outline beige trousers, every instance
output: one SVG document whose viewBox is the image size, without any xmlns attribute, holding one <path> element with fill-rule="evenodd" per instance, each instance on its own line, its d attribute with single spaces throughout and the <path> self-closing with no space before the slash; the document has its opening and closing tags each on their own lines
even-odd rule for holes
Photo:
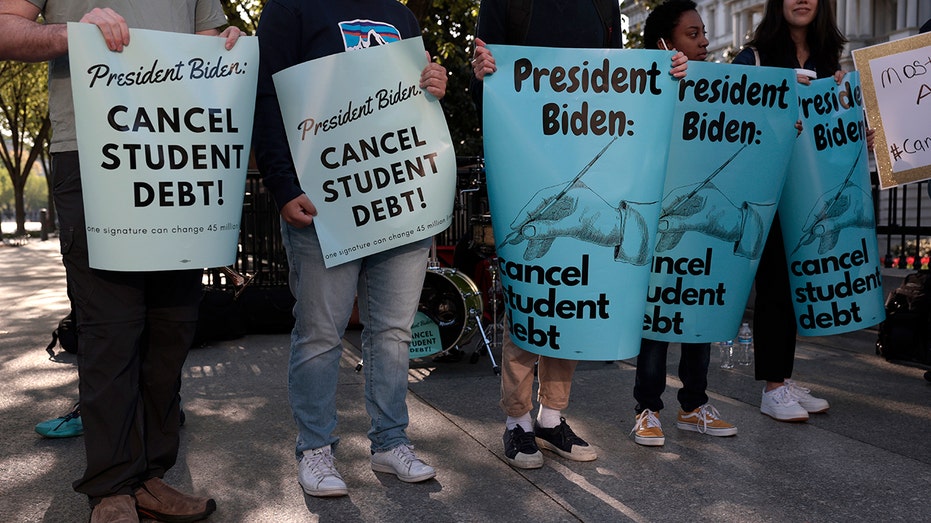
<svg viewBox="0 0 931 523">
<path fill-rule="evenodd" d="M 539 384 L 537 399 L 540 404 L 552 409 L 563 410 L 568 406 L 572 379 L 578 361 L 541 356 L 524 350 L 514 344 L 505 325 L 503 337 L 501 369 L 502 373 L 500 406 L 507 416 L 519 417 L 530 412 L 533 408 L 532 393 L 534 373 L 534 363 L 537 362 L 537 373 Z"/>
</svg>

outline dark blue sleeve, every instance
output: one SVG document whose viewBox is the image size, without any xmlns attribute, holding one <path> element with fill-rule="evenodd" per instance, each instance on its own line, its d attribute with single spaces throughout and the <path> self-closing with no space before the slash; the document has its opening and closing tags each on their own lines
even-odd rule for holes
<svg viewBox="0 0 931 523">
<path fill-rule="evenodd" d="M 270 0 L 263 10 L 257 30 L 260 53 L 260 61 L 253 133 L 253 148 L 257 165 L 266 187 L 271 191 L 279 210 L 287 203 L 303 193 L 293 163 L 273 81 L 272 75 L 302 61 L 300 51 L 302 27 L 301 14 L 285 7 L 275 0 Z"/>
<path fill-rule="evenodd" d="M 756 60 L 755 55 L 751 47 L 744 47 L 740 52 L 732 61 L 731 64 L 746 65 L 756 65 Z"/>
<path fill-rule="evenodd" d="M 610 30 L 611 30 L 609 46 L 611 48 L 623 48 L 622 35 L 622 31 L 619 6 L 612 10 L 612 22 Z"/>
<path fill-rule="evenodd" d="M 507 43 L 506 26 L 506 12 L 507 2 L 503 0 L 482 0 L 479 12 L 475 36 L 488 44 L 503 44 Z M 483 83 L 475 77 L 473 72 L 471 78 L 470 87 L 471 94 L 481 120 L 482 113 Z"/>
</svg>

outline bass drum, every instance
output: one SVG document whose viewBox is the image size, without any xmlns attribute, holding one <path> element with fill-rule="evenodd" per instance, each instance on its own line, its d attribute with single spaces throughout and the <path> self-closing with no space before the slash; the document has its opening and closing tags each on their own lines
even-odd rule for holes
<svg viewBox="0 0 931 523">
<path fill-rule="evenodd" d="M 477 328 L 476 317 L 481 318 L 483 311 L 482 296 L 475 284 L 467 275 L 451 268 L 429 268 L 426 274 L 418 310 L 422 312 L 438 325 L 443 349 L 448 350 L 471 339 Z"/>
</svg>

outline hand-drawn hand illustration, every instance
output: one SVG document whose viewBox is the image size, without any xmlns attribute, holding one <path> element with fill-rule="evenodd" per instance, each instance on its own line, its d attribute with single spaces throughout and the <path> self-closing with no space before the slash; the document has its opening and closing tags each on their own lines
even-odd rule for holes
<svg viewBox="0 0 931 523">
<path fill-rule="evenodd" d="M 537 192 L 520 211 L 517 218 L 510 224 L 512 231 L 507 242 L 514 245 L 527 241 L 523 259 L 530 261 L 544 256 L 558 237 L 570 237 L 585 242 L 614 249 L 615 260 L 640 265 L 645 264 L 648 259 L 649 234 L 642 214 L 632 204 L 623 201 L 616 207 L 606 201 L 583 182 L 577 181 L 566 191 L 562 184 L 544 188 Z"/>
<path fill-rule="evenodd" d="M 834 248 L 837 243 L 840 232 L 846 228 L 871 228 L 875 226 L 875 219 L 872 206 L 872 198 L 869 192 L 853 182 L 852 176 L 862 154 L 862 150 L 855 160 L 843 182 L 831 188 L 822 195 L 811 210 L 802 229 L 802 234 L 792 254 L 796 253 L 803 245 L 808 245 L 819 239 L 818 254 L 822 255 Z"/>
<path fill-rule="evenodd" d="M 701 182 L 672 189 L 665 194 L 658 228 L 659 236 L 656 247 L 656 252 L 664 252 L 676 247 L 686 232 L 697 232 L 721 240 L 734 243 L 734 254 L 756 260 L 761 255 L 764 237 L 763 232 L 764 221 L 758 209 L 762 207 L 775 205 L 771 203 L 755 203 L 746 201 L 736 204 L 715 185 L 713 181 L 748 145 L 744 144 Z"/>
<path fill-rule="evenodd" d="M 663 206 L 658 226 L 659 237 L 656 246 L 656 252 L 664 252 L 676 247 L 685 233 L 692 231 L 735 244 L 735 254 L 755 259 L 761 255 L 763 240 L 763 220 L 757 208 L 761 205 L 743 201 L 740 205 L 735 204 L 712 183 L 711 183 L 680 187 L 672 190 L 664 197 Z M 703 185 L 696 192 L 697 185 Z"/>
</svg>

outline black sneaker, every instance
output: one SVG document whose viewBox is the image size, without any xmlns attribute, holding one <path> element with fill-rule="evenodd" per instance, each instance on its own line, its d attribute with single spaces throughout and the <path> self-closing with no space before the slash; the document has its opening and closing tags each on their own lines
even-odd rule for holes
<svg viewBox="0 0 931 523">
<path fill-rule="evenodd" d="M 506 458 L 513 467 L 524 469 L 530 469 L 541 468 L 543 465 L 543 457 L 534 439 L 534 433 L 524 431 L 521 426 L 516 426 L 514 429 L 506 430 L 503 437 Z"/>
<path fill-rule="evenodd" d="M 561 416 L 559 425 L 553 428 L 541 428 L 535 421 L 534 430 L 537 445 L 541 448 L 552 451 L 565 458 L 575 461 L 591 461 L 597 459 L 597 452 L 586 442 L 575 434 L 566 422 L 565 418 Z"/>
</svg>

